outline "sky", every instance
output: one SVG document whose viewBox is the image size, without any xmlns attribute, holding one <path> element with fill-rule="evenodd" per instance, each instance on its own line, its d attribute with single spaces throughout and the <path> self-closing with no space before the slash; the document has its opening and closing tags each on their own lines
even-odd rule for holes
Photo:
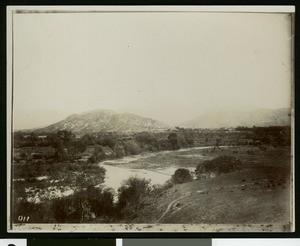
<svg viewBox="0 0 300 246">
<path fill-rule="evenodd" d="M 14 100 L 13 104 L 15 129 L 27 129 L 51 124 L 71 114 L 97 109 L 110 109 L 119 112 L 129 112 L 153 118 L 166 123 L 177 123 L 187 121 L 202 114 L 213 111 L 232 110 L 246 111 L 264 108 L 283 108 L 290 107 L 291 95 L 291 27 L 290 16 L 286 14 L 244 13 L 208 13 L 198 12 L 180 13 L 176 12 L 160 13 L 101 13 L 15 14 L 13 23 L 14 79 Z"/>
</svg>

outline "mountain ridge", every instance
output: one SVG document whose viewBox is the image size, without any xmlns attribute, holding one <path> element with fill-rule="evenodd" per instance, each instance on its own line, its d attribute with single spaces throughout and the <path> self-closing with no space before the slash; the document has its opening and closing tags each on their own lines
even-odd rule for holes
<svg viewBox="0 0 300 246">
<path fill-rule="evenodd" d="M 88 111 L 78 114 L 71 114 L 64 119 L 48 126 L 30 130 L 37 133 L 46 132 L 54 132 L 60 130 L 68 130 L 77 133 L 87 133 L 103 131 L 108 132 L 131 132 L 154 131 L 159 131 L 173 128 L 166 124 L 148 117 L 141 116 L 136 114 L 124 112 L 119 113 L 112 110 L 96 109 L 97 110 Z M 258 126 L 279 126 L 290 125 L 291 121 L 290 120 L 291 110 L 288 108 L 281 108 L 279 109 L 259 109 L 251 111 L 226 111 L 212 112 L 201 115 L 190 120 L 176 125 L 177 126 L 188 128 L 211 128 L 234 127 L 243 126 L 247 127 Z"/>
<path fill-rule="evenodd" d="M 244 127 L 261 126 L 277 126 L 290 125 L 290 120 L 291 110 L 288 108 L 281 108 L 279 109 L 260 109 L 249 111 L 223 111 L 208 113 L 196 117 L 191 120 L 182 123 L 179 125 L 183 127 L 196 128 L 212 128 L 231 127 L 246 126 Z"/>
<path fill-rule="evenodd" d="M 73 114 L 60 121 L 45 127 L 35 130 L 35 132 L 54 132 L 60 130 L 66 130 L 71 131 L 75 133 L 86 133 L 103 131 L 110 132 L 114 131 L 117 132 L 134 132 L 151 131 L 155 131 L 166 128 L 166 125 L 158 121 L 151 118 L 145 117 L 130 113 L 118 113 L 112 110 L 108 110 L 96 109 L 96 110 L 84 112 L 80 114 Z"/>
</svg>

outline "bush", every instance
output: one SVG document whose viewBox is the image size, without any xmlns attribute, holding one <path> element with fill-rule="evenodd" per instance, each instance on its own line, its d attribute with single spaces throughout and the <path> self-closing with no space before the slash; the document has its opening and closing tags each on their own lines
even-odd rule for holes
<svg viewBox="0 0 300 246">
<path fill-rule="evenodd" d="M 126 154 L 131 155 L 135 155 L 141 153 L 142 151 L 140 147 L 137 142 L 133 141 L 134 140 L 130 140 L 125 142 L 124 143 L 124 149 L 126 153 Z"/>
<path fill-rule="evenodd" d="M 92 163 L 96 163 L 104 159 L 105 159 L 105 153 L 103 149 L 105 147 L 98 146 L 100 145 L 95 145 L 94 148 L 92 155 L 88 158 L 88 162 Z"/>
<path fill-rule="evenodd" d="M 53 200 L 51 204 L 51 211 L 53 214 L 54 219 L 59 223 L 78 223 L 82 222 L 92 216 L 90 210 L 87 206 L 86 202 L 84 202 L 78 195 L 74 194 L 74 195 Z"/>
<path fill-rule="evenodd" d="M 29 162 L 31 163 L 21 164 L 15 165 L 13 166 L 14 178 L 23 178 L 27 180 L 28 179 L 33 179 L 39 176 L 45 175 L 45 171 L 43 167 L 43 164 L 38 162 Z"/>
<path fill-rule="evenodd" d="M 199 164 L 196 169 L 195 171 L 197 178 L 201 178 L 214 177 L 221 174 L 226 173 L 233 172 L 237 170 L 241 169 L 241 161 L 234 157 L 230 156 L 221 156 L 209 161 L 203 161 L 205 162 Z"/>
<path fill-rule="evenodd" d="M 178 145 L 179 147 L 177 148 L 185 148 L 189 146 L 189 144 L 187 142 L 185 137 L 183 136 L 178 136 Z"/>
<path fill-rule="evenodd" d="M 126 155 L 123 145 L 119 144 L 116 144 L 114 148 L 113 147 L 113 151 L 114 151 L 117 158 L 120 158 Z"/>
<path fill-rule="evenodd" d="M 108 218 L 115 214 L 115 208 L 113 202 L 113 191 L 109 189 L 98 189 L 91 186 L 85 190 L 81 190 L 74 193 L 76 194 L 58 199 L 52 201 L 50 214 L 52 213 L 56 222 L 63 223 L 76 223 L 87 222 L 98 217 L 104 217 Z"/>
<path fill-rule="evenodd" d="M 188 169 L 180 168 L 178 169 L 177 169 L 172 177 L 172 181 L 176 184 L 178 184 L 192 181 L 193 179 Z"/>
<path fill-rule="evenodd" d="M 155 143 L 157 141 L 154 135 L 147 132 L 140 132 L 142 133 L 137 133 L 135 136 L 135 138 L 138 142 L 143 143 L 144 143 L 148 144 L 153 142 Z"/>
<path fill-rule="evenodd" d="M 158 149 L 159 147 L 158 140 L 154 135 L 154 134 L 149 133 L 145 132 L 141 132 L 136 134 L 135 138 L 143 150 L 148 151 L 154 151 Z"/>
<path fill-rule="evenodd" d="M 168 139 L 159 139 L 158 142 L 159 150 L 171 150 L 172 148 L 172 147 Z"/>
<path fill-rule="evenodd" d="M 194 142 L 194 138 L 192 133 L 190 131 L 189 133 L 185 132 L 184 135 L 184 137 L 186 141 L 189 146 L 193 146 Z"/>
<path fill-rule="evenodd" d="M 111 148 L 115 148 L 114 147 L 116 144 L 116 140 L 115 138 L 111 136 L 106 136 L 108 137 L 104 137 L 102 141 L 100 141 L 100 144 L 104 146 L 107 146 Z"/>
<path fill-rule="evenodd" d="M 149 194 L 151 190 L 150 180 L 146 180 L 144 177 L 143 179 L 135 177 L 130 177 L 130 178 L 124 181 L 123 182 L 121 186 L 118 190 L 118 201 L 117 205 L 119 209 L 123 209 L 129 206 L 130 210 L 133 210 L 134 206 L 135 205 L 139 204 L 141 198 L 142 198 Z M 123 213 L 124 215 L 124 210 Z"/>
<path fill-rule="evenodd" d="M 86 196 L 92 212 L 97 216 L 95 217 L 104 216 L 112 216 L 115 214 L 114 197 L 114 190 L 112 189 L 106 188 L 104 189 L 96 188 L 93 186 L 91 186 L 87 188 L 86 192 Z"/>
</svg>

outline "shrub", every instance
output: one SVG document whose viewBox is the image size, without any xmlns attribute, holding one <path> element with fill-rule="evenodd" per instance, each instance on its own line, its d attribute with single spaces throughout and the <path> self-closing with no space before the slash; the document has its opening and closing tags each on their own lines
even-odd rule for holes
<svg viewBox="0 0 300 246">
<path fill-rule="evenodd" d="M 44 171 L 43 166 L 41 163 L 37 163 L 32 162 L 28 163 L 19 165 L 15 165 L 13 166 L 14 178 L 18 178 L 31 179 L 35 178 L 38 176 L 44 175 Z"/>
<path fill-rule="evenodd" d="M 177 169 L 172 177 L 172 181 L 176 184 L 188 182 L 192 181 L 193 179 L 188 169 L 180 168 L 178 169 Z"/>
<path fill-rule="evenodd" d="M 172 148 L 172 147 L 168 139 L 159 139 L 158 142 L 159 150 L 171 150 Z"/>
<path fill-rule="evenodd" d="M 58 199 L 52 201 L 50 214 L 52 213 L 56 222 L 63 223 L 77 223 L 86 222 L 97 217 L 108 217 L 114 214 L 115 208 L 113 202 L 113 191 L 108 189 L 98 189 L 91 186 L 85 190 L 81 190 L 74 193 L 76 194 Z"/>
<path fill-rule="evenodd" d="M 140 147 L 136 141 L 130 140 L 125 142 L 124 143 L 124 149 L 126 153 L 126 154 L 131 155 L 135 155 L 141 153 L 142 151 Z"/>
<path fill-rule="evenodd" d="M 150 193 L 151 189 L 150 180 L 146 180 L 144 177 L 143 179 L 136 177 L 130 177 L 130 178 L 124 181 L 123 182 L 121 186 L 118 190 L 118 200 L 117 207 L 122 210 L 121 213 L 123 215 L 128 215 L 134 212 L 134 207 L 139 204 L 141 199 Z"/>
<path fill-rule="evenodd" d="M 156 135 L 146 132 L 141 132 L 136 134 L 135 138 L 139 144 L 144 150 L 149 151 L 154 151 L 158 149 L 159 148 L 158 139 L 154 136 Z"/>
<path fill-rule="evenodd" d="M 234 157 L 230 156 L 221 156 L 209 161 L 203 161 L 205 162 L 199 164 L 196 169 L 195 171 L 197 178 L 203 178 L 212 177 L 225 173 L 233 172 L 237 170 L 241 169 L 241 161 Z"/>
<path fill-rule="evenodd" d="M 98 146 L 100 145 L 96 145 L 95 144 L 94 149 L 91 156 L 88 158 L 88 162 L 92 163 L 96 163 L 104 159 L 105 157 L 104 147 Z"/>
<path fill-rule="evenodd" d="M 122 157 L 126 155 L 123 145 L 120 144 L 116 144 L 114 148 L 113 149 L 115 153 L 117 158 L 118 158 Z"/>
<path fill-rule="evenodd" d="M 90 220 L 91 219 L 95 217 L 96 216 L 92 213 L 90 205 L 85 197 L 83 192 L 76 192 L 75 194 L 70 196 L 52 200 L 51 209 L 51 213 L 52 211 L 55 221 L 56 221 L 60 223 L 79 223 Z"/>
<path fill-rule="evenodd" d="M 191 146 L 194 144 L 194 138 L 192 133 L 190 132 L 188 133 L 184 133 L 184 137 L 188 145 Z"/>
<path fill-rule="evenodd" d="M 102 216 L 111 216 L 115 214 L 114 197 L 114 190 L 109 188 L 103 189 L 93 187 L 95 186 L 91 186 L 87 188 L 86 193 L 87 200 L 91 208 L 91 210 L 97 217 Z"/>
<path fill-rule="evenodd" d="M 179 147 L 177 148 L 185 148 L 189 146 L 187 142 L 185 137 L 183 136 L 178 136 L 178 145 Z"/>
<path fill-rule="evenodd" d="M 154 135 L 150 133 L 146 132 L 140 132 L 142 133 L 138 133 L 135 135 L 135 139 L 139 142 L 148 144 L 152 142 L 156 142 L 156 139 Z"/>
<path fill-rule="evenodd" d="M 111 136 L 107 136 L 106 138 L 105 136 L 101 142 L 101 145 L 111 147 L 109 148 L 114 148 L 114 147 L 116 144 L 116 140 L 115 138 Z"/>
</svg>

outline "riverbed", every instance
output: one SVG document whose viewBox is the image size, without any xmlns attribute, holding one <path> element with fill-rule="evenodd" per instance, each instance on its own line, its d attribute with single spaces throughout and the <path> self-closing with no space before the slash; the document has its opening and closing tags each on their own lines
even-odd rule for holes
<svg viewBox="0 0 300 246">
<path fill-rule="evenodd" d="M 152 153 L 147 153 L 139 155 L 129 156 L 118 159 L 108 160 L 103 161 L 98 164 L 106 169 L 105 182 L 104 180 L 103 186 L 113 188 L 116 192 L 121 185 L 123 181 L 127 179 L 131 176 L 135 176 L 139 178 L 143 178 L 151 180 L 151 185 L 163 184 L 171 178 L 171 177 L 178 168 L 185 168 L 189 170 L 193 173 L 196 166 L 195 159 L 200 162 L 203 158 L 201 151 L 199 153 L 195 153 L 195 151 L 200 150 L 208 149 L 213 147 L 193 147 L 172 151 L 163 151 Z M 181 160 L 177 162 L 171 160 L 175 158 Z M 165 165 L 166 161 L 169 164 Z M 181 165 L 176 162 L 182 163 Z"/>
</svg>

